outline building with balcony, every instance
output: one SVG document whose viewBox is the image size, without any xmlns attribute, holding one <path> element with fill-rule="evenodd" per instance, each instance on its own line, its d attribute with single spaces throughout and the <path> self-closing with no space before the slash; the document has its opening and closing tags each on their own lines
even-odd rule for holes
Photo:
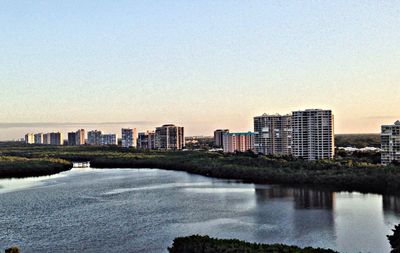
<svg viewBox="0 0 400 253">
<path fill-rule="evenodd" d="M 116 145 L 118 144 L 117 135 L 115 134 L 102 134 L 100 138 L 100 145 L 106 146 L 111 145 Z"/>
<path fill-rule="evenodd" d="M 101 145 L 101 140 L 102 132 L 97 130 L 91 130 L 93 131 L 88 131 L 88 135 L 87 144 L 90 145 Z"/>
<path fill-rule="evenodd" d="M 132 128 L 122 128 L 121 131 L 121 143 L 122 147 L 126 148 L 135 147 L 137 146 L 137 133 L 136 128 L 130 129 Z"/>
<path fill-rule="evenodd" d="M 263 114 L 263 115 L 254 117 L 255 149 L 255 153 L 260 153 L 266 155 L 291 155 L 292 131 L 291 119 L 291 115 L 271 115 Z"/>
<path fill-rule="evenodd" d="M 384 165 L 388 165 L 392 163 L 400 163 L 400 121 L 396 121 L 393 125 L 382 125 L 381 128 L 381 163 Z"/>
<path fill-rule="evenodd" d="M 142 132 L 138 134 L 137 145 L 138 148 L 143 149 L 155 149 L 155 132 L 153 131 L 145 131 L 147 132 Z"/>
<path fill-rule="evenodd" d="M 301 111 L 296 111 L 292 112 L 292 152 L 293 156 L 309 160 L 332 159 L 334 155 L 334 117 L 331 110 L 311 109 Z"/>
<path fill-rule="evenodd" d="M 184 129 L 183 127 L 179 127 L 172 124 L 167 124 L 160 127 L 157 127 L 155 133 L 155 145 L 157 149 L 168 150 L 179 150 L 183 148 L 184 146 Z"/>
<path fill-rule="evenodd" d="M 49 144 L 52 145 L 63 145 L 64 141 L 63 138 L 63 134 L 59 132 L 52 132 L 54 133 L 49 133 L 50 141 L 49 139 Z"/>
<path fill-rule="evenodd" d="M 229 129 L 218 129 L 214 131 L 214 146 L 219 148 L 223 148 L 223 136 L 225 133 L 229 133 Z"/>
<path fill-rule="evenodd" d="M 224 153 L 244 152 L 249 151 L 249 150 L 254 151 L 254 147 L 255 135 L 253 132 L 243 132 L 239 133 L 225 133 L 223 136 L 223 149 Z"/>
</svg>

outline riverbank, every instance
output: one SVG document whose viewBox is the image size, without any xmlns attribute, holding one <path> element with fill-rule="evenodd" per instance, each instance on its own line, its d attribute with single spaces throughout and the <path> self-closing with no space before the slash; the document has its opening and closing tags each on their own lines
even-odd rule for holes
<svg viewBox="0 0 400 253">
<path fill-rule="evenodd" d="M 251 243 L 234 239 L 217 239 L 206 236 L 192 235 L 192 236 L 176 238 L 173 243 L 172 247 L 168 249 L 170 253 L 204 253 L 202 252 L 217 253 L 223 252 L 238 253 L 244 252 L 251 253 L 320 253 L 339 253 L 329 249 L 313 248 L 309 247 L 303 248 L 281 244 L 265 244 Z"/>
<path fill-rule="evenodd" d="M 338 163 L 327 161 L 311 162 L 299 160 L 288 161 L 284 159 L 261 157 L 251 157 L 243 155 L 229 155 L 205 153 L 187 153 L 185 154 L 145 155 L 139 155 L 135 157 L 104 157 L 96 158 L 91 161 L 91 166 L 95 168 L 158 168 L 168 170 L 174 170 L 197 174 L 216 178 L 240 180 L 251 183 L 266 184 L 281 184 L 295 186 L 309 186 L 326 188 L 333 191 L 357 191 L 365 193 L 394 194 L 398 193 L 400 189 L 400 167 L 366 166 L 344 166 Z"/>
<path fill-rule="evenodd" d="M 37 176 L 42 176 L 56 174 L 68 170 L 72 168 L 72 163 L 65 160 L 60 159 L 42 158 L 32 158 L 30 159 L 22 157 L 0 156 L 0 178 L 19 178 Z"/>
<path fill-rule="evenodd" d="M 16 145 L 0 145 L 0 154 L 14 156 L 32 158 L 51 158 L 64 159 L 70 161 L 90 161 L 93 168 L 155 168 L 180 171 L 218 178 L 240 180 L 247 182 L 263 184 L 262 183 L 307 186 L 326 188 L 333 191 L 357 191 L 365 193 L 398 194 L 400 187 L 400 166 L 389 166 L 385 167 L 375 164 L 367 163 L 362 160 L 358 160 L 347 158 L 340 158 L 330 161 L 306 161 L 289 157 L 267 157 L 250 153 L 234 154 L 225 154 L 202 151 L 178 151 L 174 152 L 152 151 L 140 151 L 133 149 L 123 149 L 119 147 L 104 147 L 82 146 L 70 147 L 64 146 L 26 145 L 20 144 Z"/>
</svg>

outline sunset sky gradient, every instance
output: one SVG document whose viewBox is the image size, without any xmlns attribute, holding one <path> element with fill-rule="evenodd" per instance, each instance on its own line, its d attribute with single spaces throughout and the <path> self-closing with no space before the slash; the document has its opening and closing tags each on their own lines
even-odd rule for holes
<svg viewBox="0 0 400 253">
<path fill-rule="evenodd" d="M 266 112 L 286 114 L 294 110 L 310 108 L 332 109 L 335 115 L 335 133 L 364 133 L 379 132 L 381 124 L 389 124 L 400 118 L 400 1 L 394 1 L 214 1 L 162 0 L 124 1 L 52 0 L 44 1 L 2 0 L 0 8 L 0 140 L 19 138 L 27 131 L 39 132 L 76 130 L 80 125 L 85 128 L 119 132 L 120 127 L 136 127 L 139 131 L 149 129 L 166 122 L 185 126 L 186 135 L 211 135 L 214 128 L 228 128 L 234 131 L 252 130 L 252 117 Z"/>
</svg>

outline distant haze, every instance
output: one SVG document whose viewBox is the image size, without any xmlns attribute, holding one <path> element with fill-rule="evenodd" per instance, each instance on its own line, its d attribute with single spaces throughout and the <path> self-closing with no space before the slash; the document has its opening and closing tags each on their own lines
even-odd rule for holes
<svg viewBox="0 0 400 253">
<path fill-rule="evenodd" d="M 131 0 L 111 1 L 71 1 L 49 0 L 45 1 L 5 0 L 0 5 L 0 140 L 20 138 L 27 132 L 69 131 L 80 128 L 101 130 L 119 133 L 121 127 L 136 127 L 140 132 L 168 122 L 183 126 L 187 135 L 211 135 L 214 128 L 228 128 L 234 131 L 252 131 L 252 117 L 264 113 L 289 113 L 294 110 L 311 108 L 332 109 L 335 115 L 335 133 L 378 133 L 382 124 L 390 124 L 400 117 L 400 17 L 400 1 L 233 1 Z"/>
</svg>

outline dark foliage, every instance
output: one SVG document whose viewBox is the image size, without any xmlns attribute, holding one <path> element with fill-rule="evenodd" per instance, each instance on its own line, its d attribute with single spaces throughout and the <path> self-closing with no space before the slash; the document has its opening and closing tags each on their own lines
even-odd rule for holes
<svg viewBox="0 0 400 253">
<path fill-rule="evenodd" d="M 380 134 L 338 134 L 336 135 L 335 136 L 335 145 L 338 147 L 353 147 L 357 148 L 372 147 L 380 147 L 381 140 L 380 138 Z"/>
<path fill-rule="evenodd" d="M 31 159 L 20 157 L 4 156 L 0 156 L 0 178 L 17 178 L 33 176 L 37 176 L 50 175 L 54 174 L 71 169 L 72 167 L 72 163 L 64 160 L 59 159 L 39 158 L 31 158 Z"/>
<path fill-rule="evenodd" d="M 181 151 L 144 151 L 132 149 L 125 149 L 118 147 L 102 147 L 80 146 L 75 147 L 22 145 L 20 146 L 0 145 L 0 154 L 14 156 L 33 158 L 52 158 L 65 159 L 71 161 L 90 161 L 92 167 L 101 168 L 157 168 L 169 170 L 176 170 L 218 178 L 239 180 L 256 183 L 271 183 L 288 184 L 293 186 L 300 185 L 306 185 L 314 187 L 321 187 L 337 191 L 355 191 L 375 193 L 386 193 L 397 194 L 400 189 L 400 167 L 394 165 L 385 167 L 360 160 L 353 160 L 348 157 L 339 157 L 332 161 L 328 160 L 311 162 L 291 157 L 267 157 L 250 152 L 231 154 L 205 152 Z"/>
<path fill-rule="evenodd" d="M 5 249 L 5 253 L 20 253 L 20 251 L 18 247 L 15 246 L 7 249 Z"/>
<path fill-rule="evenodd" d="M 387 237 L 393 250 L 390 252 L 395 253 L 400 253 L 400 224 L 398 225 L 396 225 L 394 229 L 391 231 L 393 231 L 393 235 L 388 235 Z"/>
<path fill-rule="evenodd" d="M 225 239 L 224 240 L 211 238 L 207 236 L 191 235 L 193 236 L 176 238 L 173 243 L 172 247 L 168 249 L 170 253 L 240 253 L 244 252 L 249 253 L 333 253 L 338 252 L 328 249 L 324 249 L 307 247 L 305 248 L 300 248 L 296 246 L 291 246 L 280 244 L 264 244 L 250 243 L 234 239 L 229 240 Z"/>
</svg>

